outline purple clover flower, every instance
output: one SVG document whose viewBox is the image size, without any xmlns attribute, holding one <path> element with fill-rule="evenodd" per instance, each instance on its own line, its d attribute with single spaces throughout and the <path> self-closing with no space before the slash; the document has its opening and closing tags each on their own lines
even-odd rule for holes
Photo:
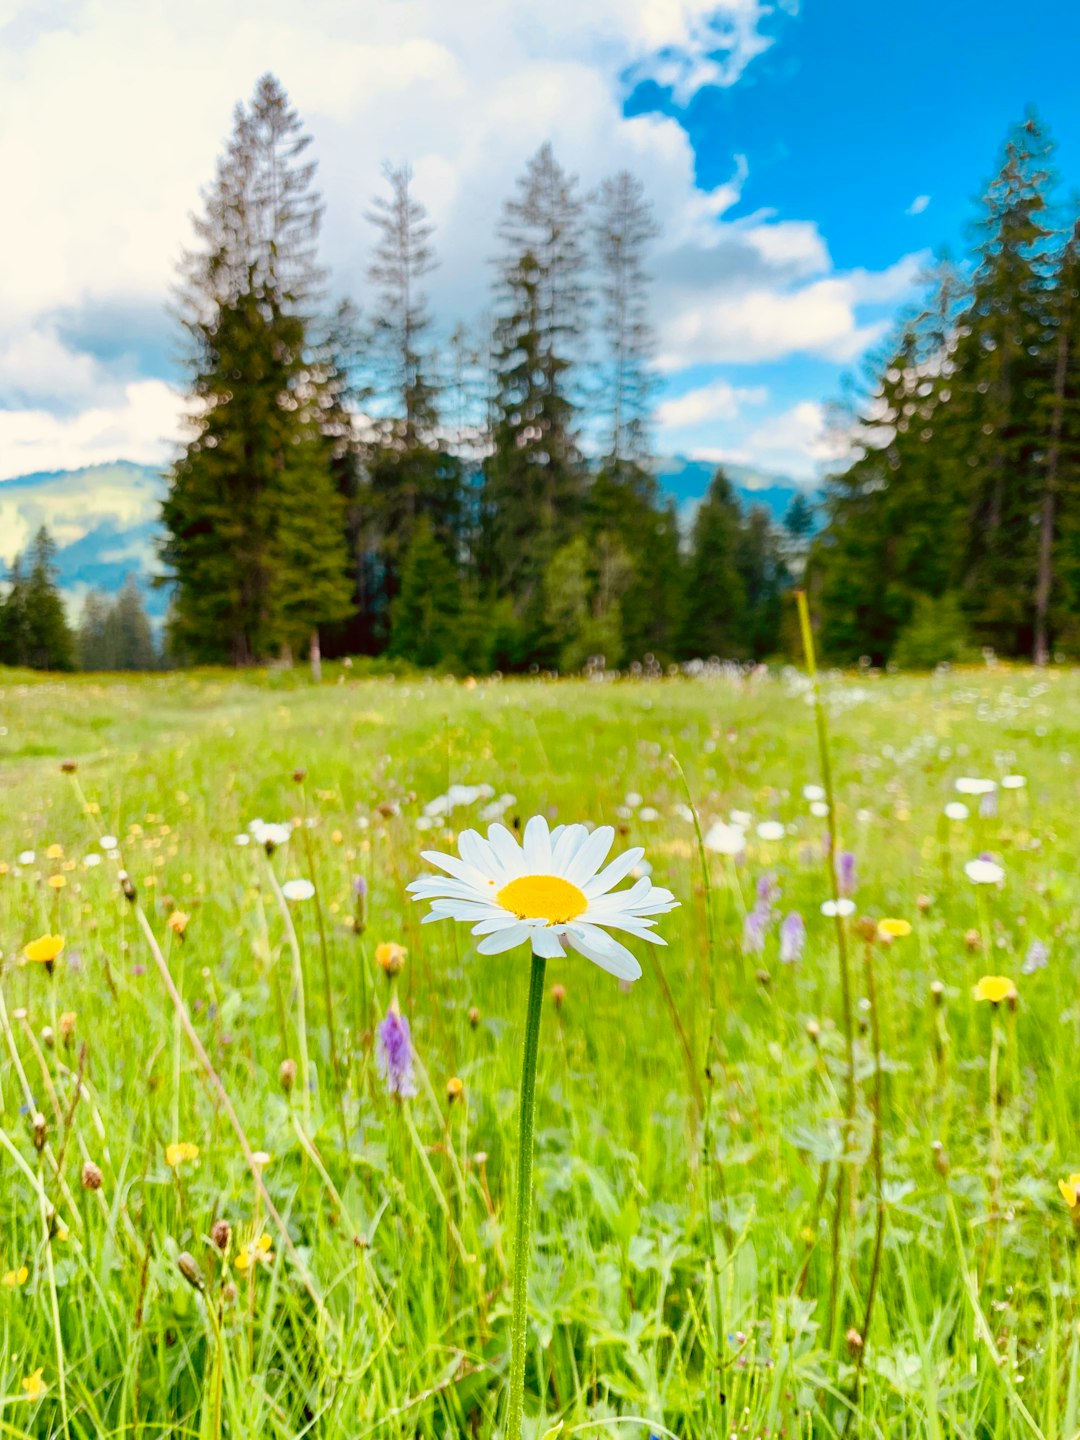
<svg viewBox="0 0 1080 1440">
<path fill-rule="evenodd" d="M 792 911 L 783 920 L 780 930 L 780 961 L 785 964 L 795 964 L 802 958 L 806 937 L 806 927 L 800 912 Z"/>
<path fill-rule="evenodd" d="M 377 1065 L 379 1073 L 385 1083 L 388 1094 L 398 1096 L 404 1099 L 416 1096 L 418 1091 L 413 1069 L 414 1053 L 408 1021 L 395 1006 L 388 1011 L 377 1030 Z"/>
</svg>

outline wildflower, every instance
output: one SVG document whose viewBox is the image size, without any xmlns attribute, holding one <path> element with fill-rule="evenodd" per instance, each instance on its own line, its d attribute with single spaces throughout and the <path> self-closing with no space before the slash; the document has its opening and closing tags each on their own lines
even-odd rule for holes
<svg viewBox="0 0 1080 1440">
<path fill-rule="evenodd" d="M 1003 882 L 1005 875 L 1005 871 L 1001 865 L 985 857 L 980 857 L 967 862 L 964 867 L 965 873 L 974 884 L 999 884 Z"/>
<path fill-rule="evenodd" d="M 829 813 L 829 805 L 824 801 L 813 801 L 809 807 L 811 815 L 817 818 L 822 819 L 827 817 Z"/>
<path fill-rule="evenodd" d="M 0 1277 L 0 1284 L 5 1288 L 18 1288 L 25 1284 L 29 1277 L 29 1270 L 27 1266 L 23 1265 L 17 1269 L 9 1270 Z"/>
<path fill-rule="evenodd" d="M 407 957 L 407 949 L 399 943 L 393 942 L 382 942 L 376 946 L 375 953 L 376 962 L 390 978 L 399 974 L 403 968 Z"/>
<path fill-rule="evenodd" d="M 803 786 L 802 792 L 803 798 L 812 803 L 826 800 L 826 793 L 823 787 L 817 784 L 808 784 Z"/>
<path fill-rule="evenodd" d="M 757 835 L 761 839 L 768 842 L 778 841 L 784 838 L 785 828 L 781 822 L 773 820 L 760 822 L 756 828 Z"/>
<path fill-rule="evenodd" d="M 997 792 L 990 792 L 980 797 L 979 808 L 979 814 L 981 818 L 988 819 L 996 818 L 999 812 Z"/>
<path fill-rule="evenodd" d="M 1035 939 L 1028 948 L 1021 970 L 1022 975 L 1030 975 L 1047 966 L 1049 957 L 1048 947 L 1042 942 Z"/>
<path fill-rule="evenodd" d="M 1001 782 L 1002 788 L 1012 790 L 1024 788 L 1027 783 L 1026 777 L 1020 774 L 1011 774 L 1004 777 Z"/>
<path fill-rule="evenodd" d="M 246 1272 L 252 1265 L 260 1261 L 269 1263 L 273 1260 L 271 1236 L 267 1233 L 263 1232 L 258 1238 L 239 1251 L 234 1262 L 235 1267 L 242 1272 Z"/>
<path fill-rule="evenodd" d="M 82 862 L 85 868 L 95 868 L 101 864 L 101 856 L 95 852 L 91 852 L 85 856 Z"/>
<path fill-rule="evenodd" d="M 87 1160 L 82 1167 L 81 1176 L 81 1183 L 84 1189 L 91 1191 L 100 1190 L 103 1182 L 103 1178 L 101 1170 L 93 1161 Z"/>
<path fill-rule="evenodd" d="M 46 1391 L 48 1387 L 43 1380 L 43 1368 L 39 1368 L 21 1379 L 21 1387 L 28 1401 L 32 1402 L 38 1400 Z"/>
<path fill-rule="evenodd" d="M 292 833 L 292 826 L 284 823 L 267 823 L 259 819 L 251 821 L 248 828 L 255 843 L 262 845 L 269 856 L 278 848 L 288 843 Z"/>
<path fill-rule="evenodd" d="M 183 940 L 189 920 L 189 915 L 179 910 L 174 910 L 169 916 L 166 923 L 169 930 L 175 935 L 178 940 Z"/>
<path fill-rule="evenodd" d="M 767 929 L 770 917 L 769 911 L 757 905 L 745 915 L 743 927 L 743 952 L 749 955 L 763 953 Z"/>
<path fill-rule="evenodd" d="M 995 1007 L 1004 1001 L 1014 1001 L 1019 997 L 1014 982 L 1007 977 L 997 976 L 984 976 L 978 982 L 974 991 L 974 998 L 978 1001 L 987 1001 Z"/>
<path fill-rule="evenodd" d="M 1068 1180 L 1060 1179 L 1057 1184 L 1061 1195 L 1069 1209 L 1075 1212 L 1080 1212 L 1080 1173 L 1074 1173 L 1069 1176 Z"/>
<path fill-rule="evenodd" d="M 227 1251 L 231 1242 L 232 1232 L 231 1227 L 225 1219 L 217 1219 L 211 1228 L 210 1235 L 213 1244 L 223 1253 Z"/>
<path fill-rule="evenodd" d="M 47 1139 L 47 1123 L 42 1112 L 36 1110 L 31 1118 L 31 1128 L 34 1147 L 39 1152 L 43 1150 Z"/>
<path fill-rule="evenodd" d="M 781 892 L 774 873 L 768 872 L 758 879 L 756 887 L 756 904 L 768 914 L 772 911 L 776 900 L 780 898 Z"/>
<path fill-rule="evenodd" d="M 34 850 L 25 850 L 17 856 L 17 863 L 21 866 L 25 866 L 33 864 L 36 858 Z"/>
<path fill-rule="evenodd" d="M 475 1030 L 478 1026 L 481 1018 L 481 1013 L 478 1007 L 472 1006 L 469 1010 L 467 1016 L 470 1027 Z"/>
<path fill-rule="evenodd" d="M 878 922 L 877 933 L 880 938 L 889 940 L 906 937 L 911 934 L 911 924 L 907 920 L 898 918 L 883 918 Z"/>
<path fill-rule="evenodd" d="M 944 1003 L 945 989 L 944 984 L 939 980 L 934 980 L 931 984 L 930 989 L 933 1002 L 936 1007 L 940 1007 Z"/>
<path fill-rule="evenodd" d="M 273 1158 L 270 1153 L 263 1150 L 252 1152 L 251 1158 L 251 1162 L 254 1167 L 261 1170 L 271 1163 Z"/>
<path fill-rule="evenodd" d="M 955 782 L 954 788 L 958 793 L 973 796 L 982 796 L 994 792 L 997 788 L 997 782 L 991 779 L 985 779 L 973 777 L 959 777 Z"/>
<path fill-rule="evenodd" d="M 850 851 L 842 851 L 837 858 L 836 870 L 838 886 L 842 896 L 849 896 L 853 894 L 856 887 L 857 879 L 856 860 L 854 854 Z"/>
<path fill-rule="evenodd" d="M 797 911 L 792 911 L 784 919 L 780 928 L 780 963 L 789 964 L 797 963 L 802 957 L 806 936 L 806 928 L 802 916 Z"/>
<path fill-rule="evenodd" d="M 283 1090 L 288 1095 L 291 1091 L 295 1083 L 297 1072 L 297 1062 L 289 1057 L 281 1061 L 279 1069 L 279 1081 Z"/>
<path fill-rule="evenodd" d="M 837 900 L 828 900 L 822 903 L 820 910 L 822 915 L 830 918 L 851 916 L 854 912 L 856 907 L 854 901 L 849 898 L 841 898 Z"/>
<path fill-rule="evenodd" d="M 98 842 L 101 849 L 107 851 L 112 851 L 118 848 L 118 838 L 110 833 L 101 837 Z"/>
<path fill-rule="evenodd" d="M 315 885 L 308 879 L 294 879 L 285 882 L 282 888 L 282 893 L 288 901 L 295 902 L 310 900 L 315 894 Z"/>
<path fill-rule="evenodd" d="M 739 856 L 745 848 L 745 831 L 743 827 L 717 820 L 704 835 L 703 840 L 706 848 L 722 855 Z"/>
<path fill-rule="evenodd" d="M 28 961 L 44 964 L 47 972 L 51 974 L 56 960 L 63 951 L 65 943 L 63 937 L 47 934 L 27 944 L 24 949 L 24 955 Z"/>
<path fill-rule="evenodd" d="M 177 1258 L 177 1267 L 184 1278 L 195 1289 L 201 1291 L 205 1290 L 205 1281 L 197 1262 L 189 1252 L 181 1251 Z"/>
<path fill-rule="evenodd" d="M 64 855 L 64 849 L 61 844 L 55 843 L 49 846 L 46 851 L 46 858 L 52 860 L 63 859 Z"/>
<path fill-rule="evenodd" d="M 377 1067 L 389 1094 L 412 1099 L 418 1092 L 414 1072 L 414 1053 L 408 1019 L 402 1015 L 395 999 L 377 1030 Z"/>
<path fill-rule="evenodd" d="M 740 810 L 732 810 L 729 815 L 729 820 L 732 825 L 745 830 L 748 828 L 752 820 L 752 816 L 747 812 Z"/>
<path fill-rule="evenodd" d="M 61 772 L 65 774 L 72 774 L 76 772 L 77 768 L 77 762 L 71 758 L 62 762 L 60 766 Z"/>
<path fill-rule="evenodd" d="M 175 1169 L 184 1163 L 196 1160 L 200 1153 L 198 1145 L 187 1141 L 170 1143 L 166 1148 L 165 1155 L 166 1164 L 171 1168 Z"/>
<path fill-rule="evenodd" d="M 454 1076 L 447 1081 L 447 1099 L 451 1103 L 461 1098 L 464 1093 L 464 1084 L 460 1077 Z"/>
<path fill-rule="evenodd" d="M 654 916 L 672 910 L 678 903 L 669 890 L 653 885 L 646 876 L 624 891 L 612 890 L 644 857 L 641 847 L 631 848 L 600 870 L 614 840 L 613 827 L 603 825 L 590 834 L 584 825 L 560 825 L 550 832 L 545 818 L 534 815 L 526 825 L 521 847 L 510 831 L 498 823 L 490 825 L 486 840 L 473 830 L 462 831 L 458 841 L 460 858 L 429 851 L 423 857 L 453 878 L 423 877 L 408 885 L 416 900 L 431 900 L 431 910 L 423 922 L 448 918 L 474 923 L 472 934 L 482 936 L 476 949 L 483 954 L 497 954 L 529 941 L 535 956 L 561 959 L 567 942 L 601 968 L 623 980 L 635 980 L 642 974 L 640 964 L 627 948 L 607 933 L 605 926 L 653 943 L 666 943 L 653 932 Z"/>
</svg>

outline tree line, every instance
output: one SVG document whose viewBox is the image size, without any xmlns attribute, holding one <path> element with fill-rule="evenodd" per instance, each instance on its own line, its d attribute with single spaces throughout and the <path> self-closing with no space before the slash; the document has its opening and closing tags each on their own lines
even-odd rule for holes
<svg viewBox="0 0 1080 1440">
<path fill-rule="evenodd" d="M 673 502 L 660 495 L 651 461 L 649 425 L 654 389 L 648 258 L 658 227 L 639 180 L 623 171 L 586 196 L 546 143 L 530 160 L 500 214 L 489 316 L 478 326 L 436 325 L 425 285 L 437 263 L 434 231 L 408 165 L 390 166 L 367 212 L 373 242 L 363 309 L 352 298 L 329 303 L 317 247 L 323 213 L 308 136 L 278 81 L 268 74 L 240 106 L 181 267 L 176 306 L 186 339 L 192 431 L 169 477 L 161 560 L 173 595 L 169 646 L 188 661 L 245 664 L 312 652 L 375 654 L 464 669 L 578 668 L 595 655 L 612 667 L 652 655 L 662 662 L 697 656 L 760 658 L 776 651 L 791 545 L 761 510 L 743 511 L 726 477 L 718 473 L 684 544 Z"/>
<path fill-rule="evenodd" d="M 151 627 L 137 577 L 129 574 L 117 596 L 93 588 L 85 596 L 78 628 L 71 627 L 58 583 L 55 543 L 46 527 L 41 526 L 24 556 L 18 554 L 9 569 L 6 592 L 0 599 L 0 665 L 61 672 L 79 669 L 97 671 L 143 671 L 161 668 L 168 661 Z"/>
<path fill-rule="evenodd" d="M 927 277 L 923 301 L 902 317 L 896 333 L 868 368 L 864 385 L 837 419 L 856 439 L 852 461 L 827 481 L 823 525 L 808 567 L 826 652 L 835 660 L 923 664 L 964 657 L 981 647 L 1044 664 L 1053 653 L 1080 654 L 1080 220 L 1056 201 L 1051 140 L 1034 113 L 1009 134 L 1000 166 L 987 188 L 972 228 L 972 252 L 960 263 L 941 257 Z"/>
</svg>

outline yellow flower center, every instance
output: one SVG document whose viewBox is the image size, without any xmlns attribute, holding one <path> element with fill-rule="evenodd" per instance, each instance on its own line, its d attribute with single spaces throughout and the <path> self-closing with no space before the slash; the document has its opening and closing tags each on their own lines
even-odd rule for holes
<svg viewBox="0 0 1080 1440">
<path fill-rule="evenodd" d="M 588 909 L 588 899 L 578 887 L 560 877 L 547 875 L 528 875 L 513 880 L 499 890 L 495 899 L 499 905 L 523 919 L 545 919 L 549 925 L 566 923 L 575 919 Z"/>
</svg>

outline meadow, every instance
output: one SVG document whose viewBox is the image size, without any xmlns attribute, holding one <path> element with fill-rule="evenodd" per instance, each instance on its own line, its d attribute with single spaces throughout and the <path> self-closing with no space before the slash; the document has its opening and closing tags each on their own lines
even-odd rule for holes
<svg viewBox="0 0 1080 1440">
<path fill-rule="evenodd" d="M 682 903 L 658 922 L 666 948 L 631 942 L 645 973 L 628 986 L 575 953 L 548 962 L 539 1054 L 525 1433 L 528 1437 L 1040 1437 L 1068 1440 L 1080 1433 L 1080 1202 L 1068 1179 L 1080 1171 L 1079 877 L 1080 673 L 999 667 L 920 677 L 824 677 L 838 841 L 830 857 L 814 710 L 799 672 L 609 682 L 376 677 L 330 666 L 320 687 L 298 672 L 242 676 L 212 672 L 130 679 L 0 677 L 0 1436 L 493 1440 L 504 1433 L 518 1089 L 529 964 L 527 949 L 480 956 L 466 925 L 422 922 L 405 888 L 462 829 L 546 818 L 616 826 L 615 851 L 642 844 L 652 876 Z M 411 1025 L 414 1095 L 389 1094 L 378 1034 L 392 1004 Z M 27 956 L 48 935 L 65 940 L 53 962 Z M 253 820 L 288 826 L 268 854 Z M 831 867 L 849 904 L 830 917 Z"/>
</svg>

